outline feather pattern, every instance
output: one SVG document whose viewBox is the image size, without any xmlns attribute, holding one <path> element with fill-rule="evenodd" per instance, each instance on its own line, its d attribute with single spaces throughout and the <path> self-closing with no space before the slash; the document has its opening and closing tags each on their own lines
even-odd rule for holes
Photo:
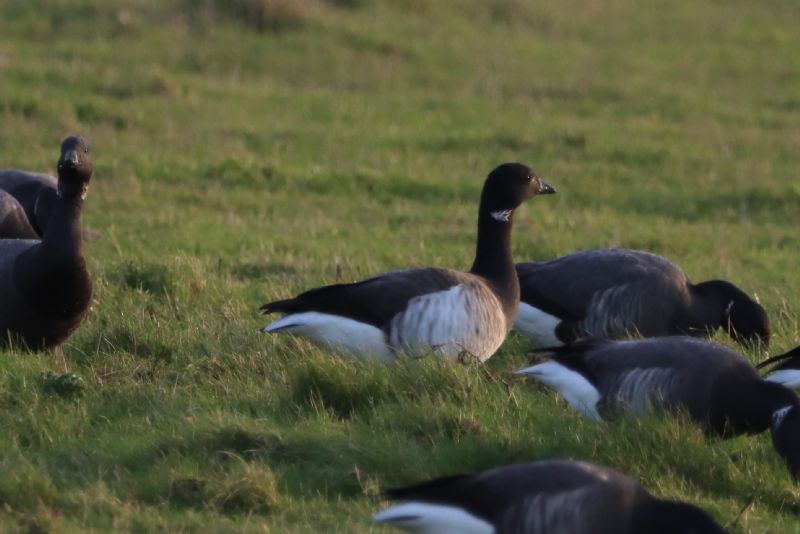
<svg viewBox="0 0 800 534">
<path fill-rule="evenodd" d="M 678 266 L 662 257 L 645 252 L 623 249 L 597 249 L 570 254 L 550 261 L 533 263 L 520 263 L 516 266 L 520 281 L 522 302 L 560 319 L 563 323 L 556 329 L 560 339 L 568 342 L 586 336 L 620 338 L 638 334 L 649 336 L 679 333 L 672 321 L 678 311 L 690 303 L 689 279 Z M 547 341 L 536 338 L 543 345 Z"/>
<path fill-rule="evenodd" d="M 304 335 L 317 343 L 334 348 L 334 343 L 324 342 L 323 338 L 333 341 L 353 356 L 374 352 L 382 359 L 388 358 L 386 349 L 376 350 L 376 337 L 372 330 L 355 328 L 349 321 L 370 326 L 385 333 L 384 347 L 412 355 L 431 350 L 443 356 L 474 358 L 482 362 L 493 354 L 507 335 L 511 325 L 506 323 L 503 305 L 482 278 L 472 274 L 446 269 L 429 268 L 389 272 L 354 284 L 337 284 L 308 291 L 293 299 L 271 303 L 262 308 L 265 312 L 282 311 L 290 314 L 264 327 L 265 333 L 281 330 Z M 319 327 L 326 328 L 324 333 L 312 332 Z"/>
<path fill-rule="evenodd" d="M 656 368 L 637 368 L 624 373 L 619 378 L 619 383 L 614 387 L 608 387 L 609 393 L 606 398 L 606 402 L 610 402 L 617 407 L 624 407 L 626 411 L 645 412 L 651 407 L 660 407 L 674 398 L 673 388 L 677 383 L 676 379 L 678 374 L 674 369 Z M 608 398 L 613 394 L 613 401 Z"/>
<path fill-rule="evenodd" d="M 261 310 L 265 313 L 279 312 L 290 313 L 313 311 L 346 317 L 381 328 L 392 320 L 396 315 L 404 310 L 410 300 L 421 295 L 443 291 L 474 278 L 474 275 L 449 269 L 423 268 L 388 272 L 357 282 L 325 286 L 307 291 L 291 299 L 273 302 L 262 306 Z"/>
<path fill-rule="evenodd" d="M 37 239 L 39 236 L 31 225 L 23 208 L 20 204 L 13 196 L 0 189 L 0 239 Z"/>
<path fill-rule="evenodd" d="M 20 204 L 35 236 L 24 235 L 23 238 L 34 237 L 43 237 L 45 231 L 54 206 L 54 201 L 56 196 L 57 182 L 54 177 L 40 173 L 11 169 L 0 170 L 0 189 L 14 197 Z"/>
<path fill-rule="evenodd" d="M 604 337 L 624 337 L 639 334 L 639 329 L 650 330 L 646 324 L 649 320 L 648 308 L 651 304 L 651 295 L 641 283 L 626 283 L 619 286 L 609 288 L 594 294 L 587 308 L 586 316 L 583 320 L 577 321 L 572 329 L 577 337 L 588 335 L 598 335 Z"/>
<path fill-rule="evenodd" d="M 749 362 L 739 354 L 723 346 L 695 338 L 678 336 L 597 344 L 582 352 L 577 358 L 573 358 L 566 347 L 562 354 L 555 355 L 554 359 L 563 365 L 582 372 L 596 385 L 601 397 L 600 404 L 605 407 L 625 411 L 630 410 L 641 411 L 647 409 L 648 405 L 668 409 L 683 405 L 700 420 L 707 416 L 713 399 L 713 383 L 733 375 L 737 379 L 758 379 L 758 374 Z"/>
<path fill-rule="evenodd" d="M 602 532 L 598 528 L 599 516 L 608 512 L 598 508 L 600 503 L 609 500 L 606 492 L 615 490 L 613 486 L 609 487 L 601 482 L 572 490 L 551 494 L 540 494 L 527 496 L 502 515 L 500 531 L 510 533 L 515 532 L 538 533 L 561 532 L 579 533 Z M 627 526 L 623 524 L 614 526 L 623 532 Z M 623 522 L 625 518 L 617 518 Z"/>
<path fill-rule="evenodd" d="M 450 357 L 468 357 L 483 361 L 492 355 L 502 343 L 509 329 L 503 319 L 502 306 L 494 294 L 485 284 L 474 281 L 469 281 L 444 291 L 422 295 L 411 300 L 406 308 L 392 319 L 386 328 L 391 346 L 399 350 L 412 354 L 431 348 L 440 355 Z"/>
<path fill-rule="evenodd" d="M 714 416 L 719 391 L 716 384 L 735 384 L 759 379 L 757 372 L 745 358 L 726 347 L 693 337 L 678 336 L 616 342 L 602 339 L 589 339 L 570 345 L 542 350 L 551 352 L 552 361 L 516 372 L 537 378 L 560 392 L 576 410 L 593 419 L 593 414 L 582 407 L 586 403 L 588 387 L 577 379 L 556 381 L 547 381 L 536 371 L 548 364 L 561 366 L 572 371 L 590 383 L 596 389 L 598 410 L 627 411 L 642 412 L 651 407 L 670 410 L 680 407 L 687 409 L 696 420 L 703 421 Z"/>
<path fill-rule="evenodd" d="M 630 534 L 658 529 L 671 532 L 724 532 L 700 510 L 690 506 L 679 504 L 679 510 L 669 509 L 666 528 L 659 512 L 662 506 L 670 508 L 672 504 L 654 498 L 631 478 L 619 472 L 583 462 L 566 460 L 547 460 L 532 463 L 512 465 L 491 470 L 475 475 L 460 475 L 431 480 L 418 485 L 385 492 L 389 498 L 409 501 L 376 515 L 374 520 L 384 522 L 391 516 L 394 525 L 409 531 L 421 533 L 489 532 L 523 534 L 542 534 L 556 532 L 568 532 L 574 534 Z"/>
</svg>

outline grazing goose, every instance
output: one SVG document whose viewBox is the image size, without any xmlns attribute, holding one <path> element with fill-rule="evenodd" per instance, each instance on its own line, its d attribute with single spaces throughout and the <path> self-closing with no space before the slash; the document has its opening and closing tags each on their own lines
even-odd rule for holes
<svg viewBox="0 0 800 534">
<path fill-rule="evenodd" d="M 774 446 L 785 461 L 795 480 L 800 479 L 800 402 L 794 393 L 782 385 L 763 380 L 750 362 L 737 353 L 721 345 L 690 337 L 677 336 L 627 341 L 588 339 L 566 346 L 551 349 L 551 360 L 532 366 L 515 373 L 533 377 L 558 391 L 574 409 L 593 420 L 602 421 L 601 412 L 626 412 L 641 413 L 652 407 L 670 411 L 685 411 L 708 432 L 727 437 L 771 430 Z"/>
<path fill-rule="evenodd" d="M 583 337 L 623 338 L 633 335 L 648 337 L 672 335 L 709 335 L 721 325 L 738 343 L 769 343 L 770 325 L 765 309 L 728 281 L 714 280 L 692 285 L 682 269 L 667 259 L 647 252 L 625 249 L 610 248 L 576 252 L 550 261 L 517 264 L 521 290 L 521 302 L 514 329 L 544 346 L 553 346 Z"/>
<path fill-rule="evenodd" d="M 0 239 L 0 344 L 19 343 L 30 349 L 49 349 L 63 342 L 77 327 L 89 307 L 91 296 L 91 283 L 85 264 L 80 226 L 80 212 L 93 169 L 88 147 L 83 138 L 76 136 L 63 140 L 58 167 L 58 194 L 54 201 L 51 215 L 42 240 Z"/>
<path fill-rule="evenodd" d="M 778 383 L 792 389 L 800 389 L 800 346 L 784 354 L 772 357 L 759 363 L 756 368 L 760 369 L 772 364 L 776 364 L 768 370 L 764 380 Z"/>
<path fill-rule="evenodd" d="M 410 487 L 384 492 L 389 499 L 408 501 L 387 509 L 373 517 L 374 521 L 416 533 L 481 534 L 501 533 L 532 534 L 559 533 L 563 534 L 720 533 L 726 532 L 702 510 L 692 505 L 659 499 L 649 493 L 630 477 L 610 469 L 583 462 L 567 460 L 547 460 L 498 468 L 475 475 L 460 475 L 441 478 Z"/>
<path fill-rule="evenodd" d="M 476 257 L 469 273 L 435 267 L 388 272 L 356 283 L 330 285 L 310 290 L 294 298 L 272 302 L 260 307 L 264 313 L 280 312 L 287 315 L 263 328 L 262 332 L 284 332 L 304 337 L 323 347 L 361 358 L 371 356 L 386 361 L 391 360 L 399 352 L 413 354 L 431 350 L 446 357 L 468 357 L 483 361 L 489 358 L 501 344 L 512 326 L 519 302 L 519 287 L 511 253 L 511 233 L 514 209 L 534 195 L 554 193 L 554 189 L 543 181 L 527 166 L 517 163 L 507 163 L 497 167 L 487 176 L 480 200 Z"/>
<path fill-rule="evenodd" d="M 44 174 L 13 169 L 0 170 L 0 188 L 17 200 L 35 234 L 32 238 L 38 238 L 43 237 L 49 220 L 51 216 L 57 194 L 57 184 L 56 179 L 48 175 Z M 28 230 L 22 230 L 19 235 L 6 235 L 0 236 L 12 238 L 16 237 L 26 239 L 31 237 Z"/>
<path fill-rule="evenodd" d="M 36 239 L 39 237 L 30 224 L 23 208 L 15 198 L 7 192 L 0 190 L 0 239 Z"/>
</svg>

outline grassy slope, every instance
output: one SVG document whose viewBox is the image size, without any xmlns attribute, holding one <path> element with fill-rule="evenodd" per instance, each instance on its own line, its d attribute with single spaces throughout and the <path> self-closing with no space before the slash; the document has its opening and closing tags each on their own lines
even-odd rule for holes
<svg viewBox="0 0 800 534">
<path fill-rule="evenodd" d="M 484 173 L 505 159 L 531 162 L 561 193 L 531 202 L 518 216 L 514 246 L 518 259 L 542 259 L 579 248 L 608 245 L 640 247 L 673 257 L 696 279 L 727 277 L 759 296 L 774 318 L 776 351 L 797 344 L 800 277 L 796 276 L 800 192 L 796 174 L 800 139 L 800 63 L 796 5 L 780 2 L 604 2 L 605 6 L 571 1 L 533 8 L 521 0 L 463 1 L 458 7 L 420 0 L 322 3 L 277 1 L 279 30 L 256 31 L 247 19 L 215 2 L 13 0 L 0 4 L 0 165 L 51 171 L 61 137 L 78 130 L 92 139 L 97 171 L 85 212 L 86 224 L 103 234 L 87 247 L 97 295 L 92 315 L 61 352 L 32 355 L 5 354 L 0 363 L 1 528 L 136 530 L 369 531 L 369 514 L 380 508 L 377 487 L 537 458 L 571 456 L 606 464 L 633 474 L 658 495 L 692 500 L 729 525 L 745 505 L 735 532 L 799 530 L 800 497 L 765 436 L 708 442 L 695 428 L 669 418 L 614 422 L 604 429 L 578 418 L 553 394 L 510 377 L 508 371 L 524 363 L 528 344 L 514 335 L 485 368 L 474 368 L 435 361 L 405 362 L 389 368 L 341 361 L 296 340 L 259 335 L 258 304 L 334 279 L 338 265 L 346 279 L 409 265 L 469 266 L 473 249 L 476 202 Z M 69 370 L 85 377 L 86 394 L 72 399 L 43 391 L 41 373 Z"/>
</svg>

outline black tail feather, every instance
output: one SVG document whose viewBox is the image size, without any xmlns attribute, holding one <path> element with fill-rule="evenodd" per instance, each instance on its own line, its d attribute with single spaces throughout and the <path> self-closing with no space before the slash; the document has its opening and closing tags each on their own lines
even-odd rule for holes
<svg viewBox="0 0 800 534">
<path fill-rule="evenodd" d="M 533 354 L 546 354 L 552 358 L 568 358 L 575 357 L 588 351 L 613 342 L 615 341 L 604 338 L 594 337 L 585 337 L 560 346 L 544 347 L 534 349 L 529 352 Z"/>
<path fill-rule="evenodd" d="M 295 301 L 295 299 L 286 299 L 271 302 L 263 305 L 259 308 L 262 314 L 267 314 L 279 312 L 288 313 L 291 311 L 291 306 Z"/>
<path fill-rule="evenodd" d="M 792 349 L 785 353 L 771 357 L 757 364 L 755 368 L 760 369 L 774 363 L 784 362 L 784 361 L 796 358 L 800 358 L 800 346 L 799 346 Z"/>
<path fill-rule="evenodd" d="M 437 478 L 411 486 L 383 490 L 381 495 L 390 500 L 421 500 L 431 502 L 445 502 L 452 498 L 454 493 L 458 493 L 457 487 L 464 481 L 472 477 L 472 475 L 454 475 Z"/>
</svg>

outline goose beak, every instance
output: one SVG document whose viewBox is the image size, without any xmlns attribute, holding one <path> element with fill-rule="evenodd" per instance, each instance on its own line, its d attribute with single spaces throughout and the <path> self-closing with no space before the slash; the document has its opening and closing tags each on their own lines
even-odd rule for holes
<svg viewBox="0 0 800 534">
<path fill-rule="evenodd" d="M 63 168 L 73 168 L 77 167 L 79 160 L 78 156 L 77 151 L 73 150 L 68 150 L 62 157 L 59 166 Z"/>
<path fill-rule="evenodd" d="M 556 189 L 547 183 L 543 181 L 540 180 L 540 187 L 538 193 L 539 194 L 554 194 L 556 193 Z"/>
</svg>

